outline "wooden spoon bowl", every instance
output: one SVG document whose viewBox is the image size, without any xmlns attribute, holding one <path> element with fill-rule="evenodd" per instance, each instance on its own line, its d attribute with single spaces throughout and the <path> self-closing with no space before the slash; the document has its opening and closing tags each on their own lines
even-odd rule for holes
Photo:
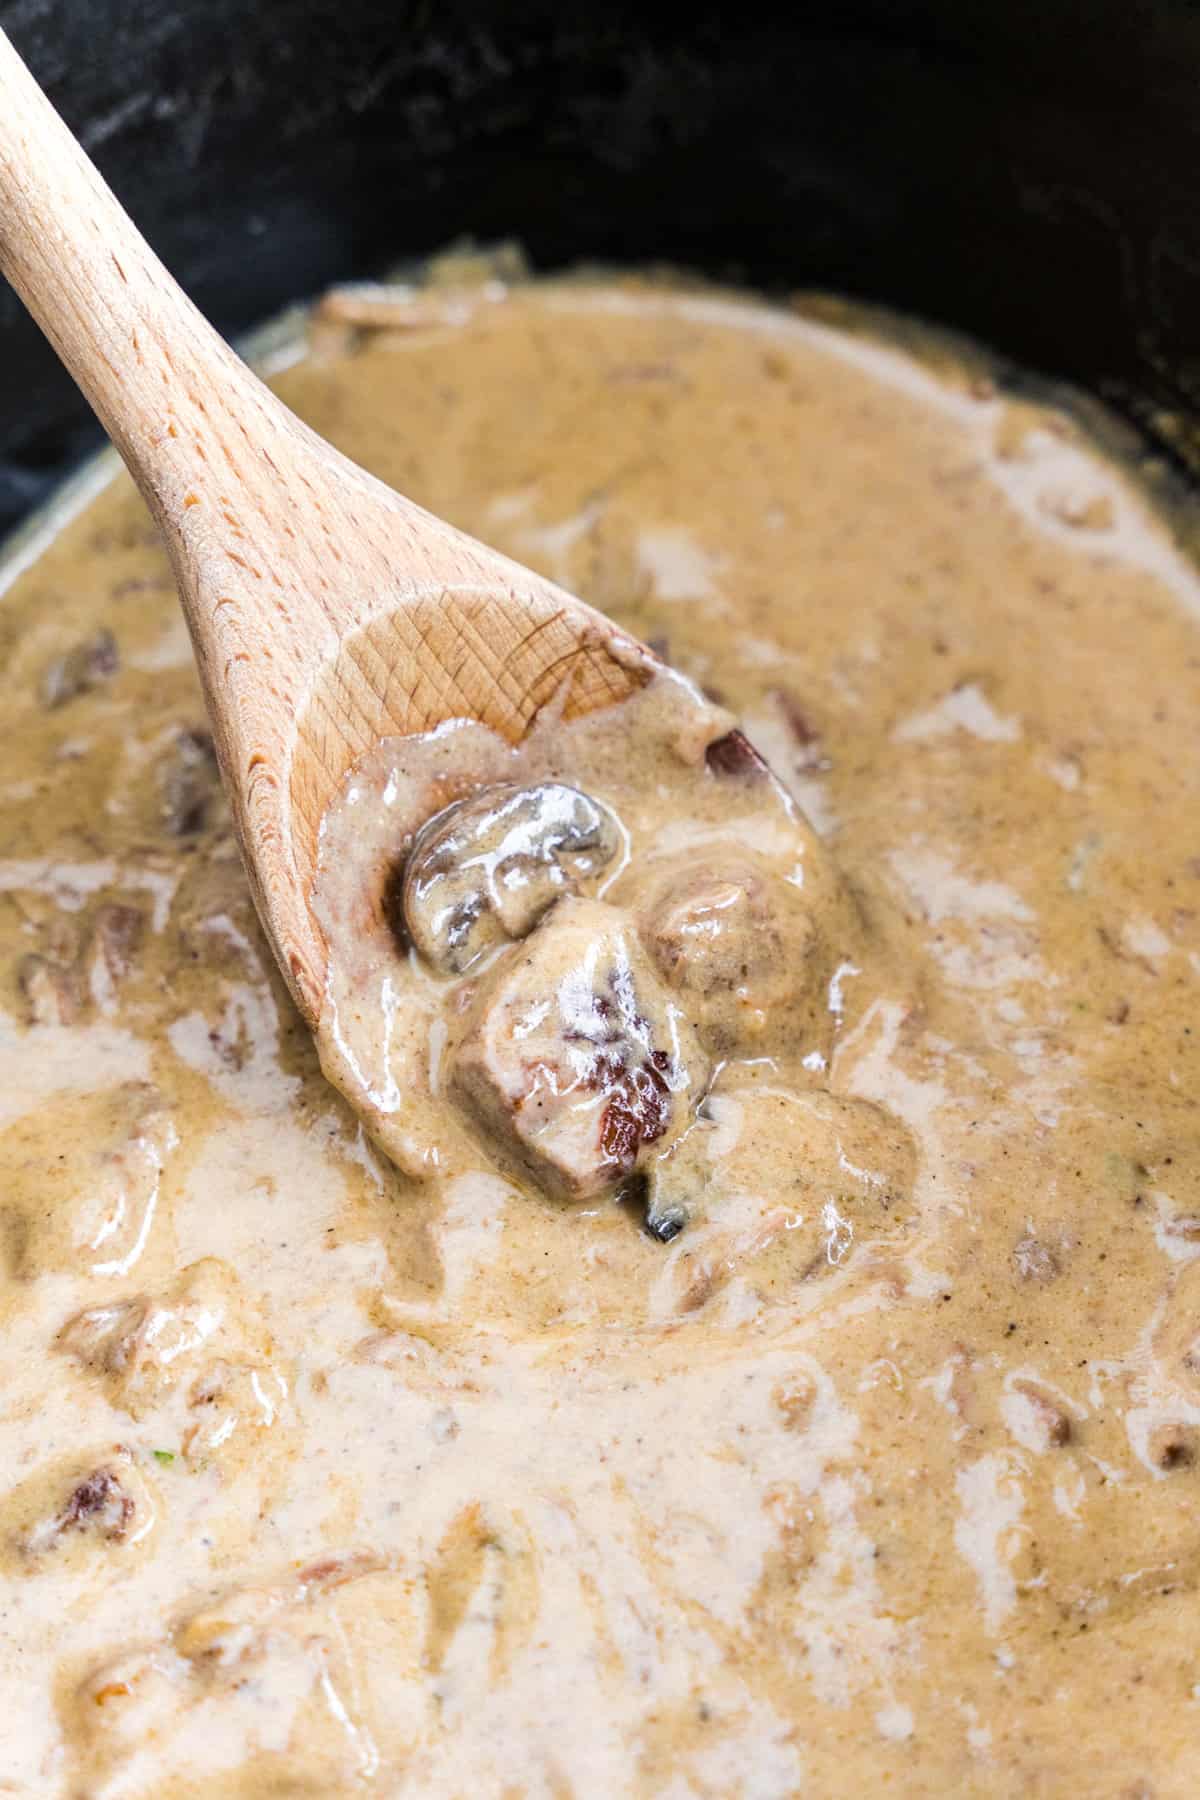
<svg viewBox="0 0 1200 1800">
<path fill-rule="evenodd" d="M 362 607 L 364 617 L 341 638 L 337 652 L 317 670 L 293 734 L 286 795 L 294 887 L 304 896 L 309 945 L 291 928 L 286 939 L 267 926 L 305 1013 L 317 1017 L 324 983 L 324 949 L 306 904 L 315 875 L 320 824 L 350 769 L 383 738 L 427 732 L 448 719 L 477 719 L 510 743 L 520 742 L 542 709 L 552 704 L 566 721 L 617 703 L 646 683 L 656 663 L 646 647 L 616 632 L 608 621 L 550 584 L 513 565 L 509 590 L 496 590 L 498 558 L 486 551 L 474 586 L 467 585 L 473 543 L 465 539 L 453 567 L 439 577 L 457 584 L 437 586 L 438 570 L 431 567 L 428 587 L 401 600 L 379 591 Z M 285 896 L 277 894 L 261 910 L 281 916 Z"/>
</svg>

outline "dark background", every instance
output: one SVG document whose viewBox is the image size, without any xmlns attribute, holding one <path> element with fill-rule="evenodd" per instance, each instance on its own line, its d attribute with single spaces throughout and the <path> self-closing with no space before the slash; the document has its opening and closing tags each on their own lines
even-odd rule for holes
<svg viewBox="0 0 1200 1800">
<path fill-rule="evenodd" d="M 0 20 L 169 265 L 224 331 L 235 334 L 297 296 L 470 232 L 483 239 L 517 235 L 540 265 L 584 258 L 675 261 L 773 286 L 819 286 L 885 302 L 967 330 L 1039 371 L 1085 384 L 1115 403 L 1197 472 L 1200 460 L 1200 6 L 1127 0 L 855 0 L 846 4 L 617 4 L 362 0 L 0 0 Z M 98 438 L 85 407 L 9 291 L 0 285 L 0 532 Z"/>
</svg>

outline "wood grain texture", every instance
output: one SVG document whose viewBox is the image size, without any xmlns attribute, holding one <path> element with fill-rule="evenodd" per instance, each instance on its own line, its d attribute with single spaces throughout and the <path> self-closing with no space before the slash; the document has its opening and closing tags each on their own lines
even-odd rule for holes
<svg viewBox="0 0 1200 1800">
<path fill-rule="evenodd" d="M 577 599 L 415 506 L 347 460 L 287 411 L 208 325 L 165 271 L 0 32 L 0 267 L 48 336 L 124 457 L 165 536 L 202 677 L 220 762 L 259 913 L 293 994 L 311 1024 L 320 1017 L 328 952 L 309 905 L 321 820 L 352 766 L 383 737 L 426 730 L 450 718 L 478 719 L 515 743 L 547 704 L 576 716 L 626 699 L 657 667 L 652 653 Z"/>
</svg>

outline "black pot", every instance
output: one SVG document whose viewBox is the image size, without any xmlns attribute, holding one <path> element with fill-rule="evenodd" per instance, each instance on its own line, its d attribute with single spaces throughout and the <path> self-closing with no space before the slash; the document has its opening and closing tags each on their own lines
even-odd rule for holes
<svg viewBox="0 0 1200 1800">
<path fill-rule="evenodd" d="M 543 267 L 582 258 L 673 262 L 771 287 L 821 286 L 884 302 L 969 331 L 1029 367 L 1091 388 L 1139 423 L 1181 465 L 1200 471 L 1200 8 L 1182 0 L 895 0 L 673 7 L 632 0 L 574 8 L 555 0 L 438 0 L 438 5 L 358 0 L 137 0 L 0 0 L 0 20 L 165 260 L 223 330 L 234 335 L 295 297 L 459 237 L 518 237 Z M 11 294 L 0 289 L 0 529 L 14 522 L 98 436 L 84 405 Z"/>
</svg>

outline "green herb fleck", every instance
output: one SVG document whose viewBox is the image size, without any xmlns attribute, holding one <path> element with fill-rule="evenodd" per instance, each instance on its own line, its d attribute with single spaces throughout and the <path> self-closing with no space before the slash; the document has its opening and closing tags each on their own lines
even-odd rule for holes
<svg viewBox="0 0 1200 1800">
<path fill-rule="evenodd" d="M 172 1464 L 175 1459 L 175 1453 L 169 1450 L 163 1449 L 155 1449 L 152 1453 L 156 1461 L 165 1466 Z"/>
</svg>

